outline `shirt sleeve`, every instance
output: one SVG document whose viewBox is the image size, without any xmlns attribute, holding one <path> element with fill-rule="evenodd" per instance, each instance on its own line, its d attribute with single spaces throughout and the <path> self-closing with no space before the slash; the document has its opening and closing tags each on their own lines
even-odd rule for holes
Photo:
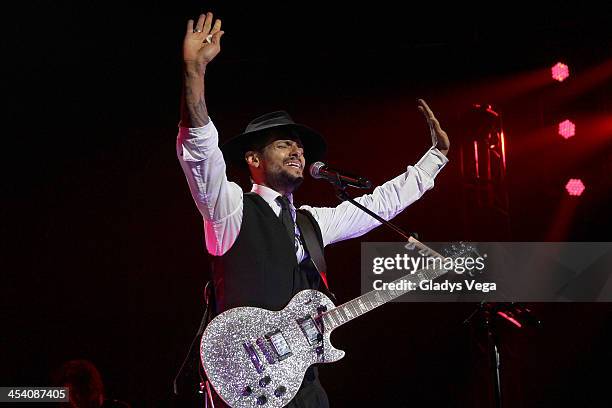
<svg viewBox="0 0 612 408">
<path fill-rule="evenodd" d="M 439 172 L 449 160 L 437 149 L 432 147 L 419 161 L 415 166 L 408 166 L 406 172 L 375 188 L 372 193 L 356 198 L 356 201 L 386 220 L 390 220 L 422 196 L 425 192 L 433 187 L 435 178 Z M 349 202 L 344 202 L 336 207 L 318 207 L 302 206 L 301 208 L 310 211 L 319 224 L 322 234 L 324 246 L 347 239 L 360 236 L 382 224 Z"/>
<path fill-rule="evenodd" d="M 243 211 L 243 191 L 236 183 L 227 181 L 226 170 L 226 165 L 221 151 L 218 145 L 218 133 L 211 119 L 205 126 L 197 128 L 190 128 L 180 127 L 177 139 L 177 156 L 187 180 L 194 201 L 204 220 L 206 248 L 211 255 L 221 255 L 227 252 L 236 240 L 241 226 Z"/>
</svg>

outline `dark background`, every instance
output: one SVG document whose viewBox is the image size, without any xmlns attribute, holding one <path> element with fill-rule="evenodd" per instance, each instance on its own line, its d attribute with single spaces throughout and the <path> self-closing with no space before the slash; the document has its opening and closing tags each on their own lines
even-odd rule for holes
<svg viewBox="0 0 612 408">
<path fill-rule="evenodd" d="M 330 162 L 382 183 L 419 159 L 429 142 L 426 126 L 416 108 L 416 98 L 426 98 L 454 142 L 449 164 L 436 181 L 436 187 L 396 219 L 398 224 L 430 241 L 465 239 L 457 206 L 457 140 L 469 130 L 461 126 L 463 115 L 473 103 L 492 103 L 502 115 L 508 144 L 508 175 L 510 206 L 510 240 L 610 241 L 612 106 L 610 9 L 558 4 L 524 7 L 507 3 L 472 6 L 414 5 L 407 9 L 378 2 L 333 9 L 330 2 L 256 5 L 188 1 L 152 4 L 95 2 L 26 4 L 2 17 L 4 143 L 2 151 L 2 317 L 0 380 L 2 385 L 44 385 L 51 371 L 68 359 L 88 358 L 100 368 L 109 396 L 129 401 L 134 407 L 172 405 L 171 383 L 200 320 L 203 286 L 208 274 L 202 226 L 174 152 L 181 84 L 180 48 L 186 20 L 210 9 L 223 19 L 223 50 L 207 71 L 207 102 L 222 140 L 240 132 L 254 116 L 279 108 L 328 137 Z M 462 324 L 475 304 L 391 304 L 335 332 L 335 346 L 347 351 L 347 358 L 320 371 L 333 406 L 487 406 L 489 384 L 481 332 Z M 609 406 L 609 374 L 612 314 L 609 304 L 531 304 L 545 324 L 543 330 L 502 329 L 504 399 L 512 407 Z M 337 244 L 327 251 L 331 285 L 342 302 L 359 294 L 359 239 Z M 308 179 L 295 199 L 312 204 L 333 205 L 336 201 L 329 185 Z M 578 135 L 565 143 L 554 132 L 555 123 L 566 113 L 579 118 Z M 551 66 L 561 60 L 570 66 L 572 77 L 564 84 L 542 81 Z M 588 187 L 584 195 L 568 204 L 563 187 L 569 177 L 581 177 Z M 360 241 L 392 241 L 398 237 L 379 228 Z M 470 230 L 470 238 L 486 240 L 491 229 Z M 536 78 L 537 87 L 529 87 L 525 78 Z"/>
</svg>

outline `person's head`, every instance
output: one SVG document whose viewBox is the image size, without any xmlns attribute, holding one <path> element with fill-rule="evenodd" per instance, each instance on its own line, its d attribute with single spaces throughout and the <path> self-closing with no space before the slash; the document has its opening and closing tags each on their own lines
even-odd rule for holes
<svg viewBox="0 0 612 408">
<path fill-rule="evenodd" d="M 297 132 L 290 129 L 276 129 L 272 128 L 263 132 L 261 136 L 255 139 L 244 155 L 253 182 L 269 187 L 282 194 L 291 193 L 297 189 L 304 179 L 305 157 L 304 148 Z"/>
<path fill-rule="evenodd" d="M 258 117 L 250 122 L 243 133 L 233 138 L 223 145 L 222 149 L 226 162 L 234 164 L 240 163 L 248 168 L 252 182 L 270 187 L 282 194 L 292 193 L 300 185 L 304 178 L 305 164 L 305 157 L 313 161 L 319 160 L 324 157 L 326 149 L 326 142 L 319 133 L 305 126 L 295 123 L 286 111 L 276 111 Z"/>
<path fill-rule="evenodd" d="M 68 388 L 70 402 L 64 406 L 75 408 L 97 408 L 101 407 L 104 401 L 104 388 L 101 376 L 94 364 L 86 360 L 73 360 L 65 363 L 53 374 L 52 379 L 54 384 Z"/>
</svg>

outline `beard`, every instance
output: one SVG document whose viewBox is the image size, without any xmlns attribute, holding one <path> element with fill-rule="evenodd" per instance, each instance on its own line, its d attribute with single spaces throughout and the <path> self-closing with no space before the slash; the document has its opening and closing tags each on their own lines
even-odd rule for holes
<svg viewBox="0 0 612 408">
<path fill-rule="evenodd" d="M 275 172 L 271 172 L 266 175 L 267 180 L 271 187 L 276 190 L 291 192 L 295 191 L 302 183 L 304 180 L 303 174 L 302 176 L 297 176 L 290 173 L 284 169 L 279 170 L 281 171 Z"/>
</svg>

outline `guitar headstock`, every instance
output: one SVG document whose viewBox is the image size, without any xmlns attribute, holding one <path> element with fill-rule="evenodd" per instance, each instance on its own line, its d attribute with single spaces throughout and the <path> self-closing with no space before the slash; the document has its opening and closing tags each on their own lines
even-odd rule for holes
<svg viewBox="0 0 612 408">
<path fill-rule="evenodd" d="M 486 255 L 482 256 L 478 251 L 477 247 L 473 244 L 460 241 L 461 242 L 454 243 L 442 250 L 442 255 L 455 261 L 459 259 L 463 259 L 462 265 L 466 264 L 465 260 L 470 258 L 477 264 L 481 263 L 482 267 L 474 269 L 472 268 L 461 268 L 465 271 L 459 272 L 457 268 L 455 271 L 460 273 L 467 272 L 471 276 L 475 276 L 475 270 L 480 271 L 484 268 L 484 260 Z"/>
<path fill-rule="evenodd" d="M 442 254 L 446 257 L 455 259 L 462 257 L 481 257 L 481 256 L 477 249 L 473 244 L 460 241 L 461 242 L 453 243 L 442 250 Z"/>
</svg>

